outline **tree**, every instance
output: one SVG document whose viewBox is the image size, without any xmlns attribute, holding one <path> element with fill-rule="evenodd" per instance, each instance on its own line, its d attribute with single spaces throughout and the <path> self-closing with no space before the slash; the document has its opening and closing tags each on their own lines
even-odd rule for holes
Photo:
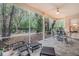
<svg viewBox="0 0 79 59">
<path fill-rule="evenodd" d="M 36 28 L 37 26 L 36 31 L 38 32 L 42 32 L 42 28 L 43 24 L 42 23 L 43 19 L 42 21 L 42 16 L 37 14 L 36 15 L 37 19 L 37 23 Z"/>
<path fill-rule="evenodd" d="M 2 13 L 3 20 L 2 31 L 2 37 L 5 37 L 6 35 L 6 20 L 5 16 L 6 6 L 5 4 L 2 4 L 2 11 L 1 9 Z"/>
<path fill-rule="evenodd" d="M 52 24 L 52 29 L 53 29 L 56 22 L 56 20 L 54 20 Z"/>
<path fill-rule="evenodd" d="M 10 30 L 8 32 L 8 36 L 12 35 L 11 34 L 11 29 L 13 17 L 15 8 L 13 4 L 12 9 L 12 10 L 10 14 L 10 18 L 8 30 Z"/>
<path fill-rule="evenodd" d="M 1 6 L 2 15 L 1 13 L 2 17 L 2 22 L 3 20 L 2 27 L 2 37 L 10 36 L 11 32 L 12 20 L 13 20 L 14 10 L 15 9 L 13 4 L 5 4 L 4 2 Z"/>
<path fill-rule="evenodd" d="M 15 16 L 13 22 L 12 29 L 13 27 L 12 31 L 15 32 L 17 32 L 17 34 L 20 29 L 22 31 L 27 30 L 27 28 L 29 28 L 28 22 L 29 24 L 28 19 L 28 12 L 21 9 L 22 8 L 17 8 L 16 6 Z M 14 30 L 16 31 L 13 31 Z"/>
</svg>

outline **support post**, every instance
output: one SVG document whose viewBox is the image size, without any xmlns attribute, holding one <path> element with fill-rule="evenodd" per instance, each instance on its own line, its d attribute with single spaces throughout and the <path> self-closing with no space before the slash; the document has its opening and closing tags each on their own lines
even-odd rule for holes
<svg viewBox="0 0 79 59">
<path fill-rule="evenodd" d="M 43 15 L 43 41 L 45 38 L 45 19 Z"/>
<path fill-rule="evenodd" d="M 29 17 L 28 15 L 29 19 L 29 43 L 31 43 L 31 33 L 30 22 L 30 16 L 29 18 L 30 14 L 30 10 L 29 12 Z"/>
</svg>

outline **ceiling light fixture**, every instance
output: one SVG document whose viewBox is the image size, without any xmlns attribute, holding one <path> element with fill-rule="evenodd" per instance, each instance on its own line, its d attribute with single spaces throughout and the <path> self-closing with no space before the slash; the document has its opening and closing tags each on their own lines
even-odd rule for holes
<svg viewBox="0 0 79 59">
<path fill-rule="evenodd" d="M 57 8 L 57 10 L 56 15 L 60 14 L 59 8 Z"/>
</svg>

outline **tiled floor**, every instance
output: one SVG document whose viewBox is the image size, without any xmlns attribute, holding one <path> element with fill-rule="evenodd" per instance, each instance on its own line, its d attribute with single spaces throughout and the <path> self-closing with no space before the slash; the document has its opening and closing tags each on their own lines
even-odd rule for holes
<svg viewBox="0 0 79 59">
<path fill-rule="evenodd" d="M 74 39 L 69 39 L 67 40 L 71 43 L 67 44 L 64 42 L 59 41 L 55 38 L 51 37 L 52 38 L 48 38 L 44 40 L 41 40 L 40 43 L 42 43 L 43 46 L 52 47 L 56 48 L 55 49 L 56 55 L 61 56 L 79 56 L 79 41 Z M 39 49 L 35 51 L 33 51 L 35 52 L 30 55 L 34 56 L 39 56 L 39 54 L 41 50 L 41 48 Z"/>
<path fill-rule="evenodd" d="M 79 39 L 74 39 L 68 38 L 68 40 L 69 44 L 66 44 L 64 40 L 63 42 L 57 40 L 55 37 L 50 37 L 44 40 L 38 41 L 43 44 L 41 45 L 43 46 L 50 47 L 54 47 L 56 55 L 59 56 L 79 56 Z M 31 56 L 39 56 L 41 51 L 41 48 L 36 50 L 32 53 L 31 51 Z M 78 35 L 77 34 L 77 36 L 78 36 Z"/>
</svg>

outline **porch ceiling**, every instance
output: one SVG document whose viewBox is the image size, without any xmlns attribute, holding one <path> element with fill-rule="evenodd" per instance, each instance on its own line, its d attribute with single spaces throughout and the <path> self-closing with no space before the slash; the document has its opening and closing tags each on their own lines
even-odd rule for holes
<svg viewBox="0 0 79 59">
<path fill-rule="evenodd" d="M 28 8 L 36 12 L 38 12 L 44 15 L 51 16 L 49 17 L 55 18 L 59 18 L 72 17 L 76 15 L 77 16 L 79 16 L 79 4 L 77 3 L 69 3 L 71 4 L 65 3 L 17 3 L 19 4 L 15 4 L 24 9 L 26 9 Z M 57 8 L 59 8 L 60 15 L 59 13 L 57 16 L 56 12 L 57 12 Z"/>
</svg>

